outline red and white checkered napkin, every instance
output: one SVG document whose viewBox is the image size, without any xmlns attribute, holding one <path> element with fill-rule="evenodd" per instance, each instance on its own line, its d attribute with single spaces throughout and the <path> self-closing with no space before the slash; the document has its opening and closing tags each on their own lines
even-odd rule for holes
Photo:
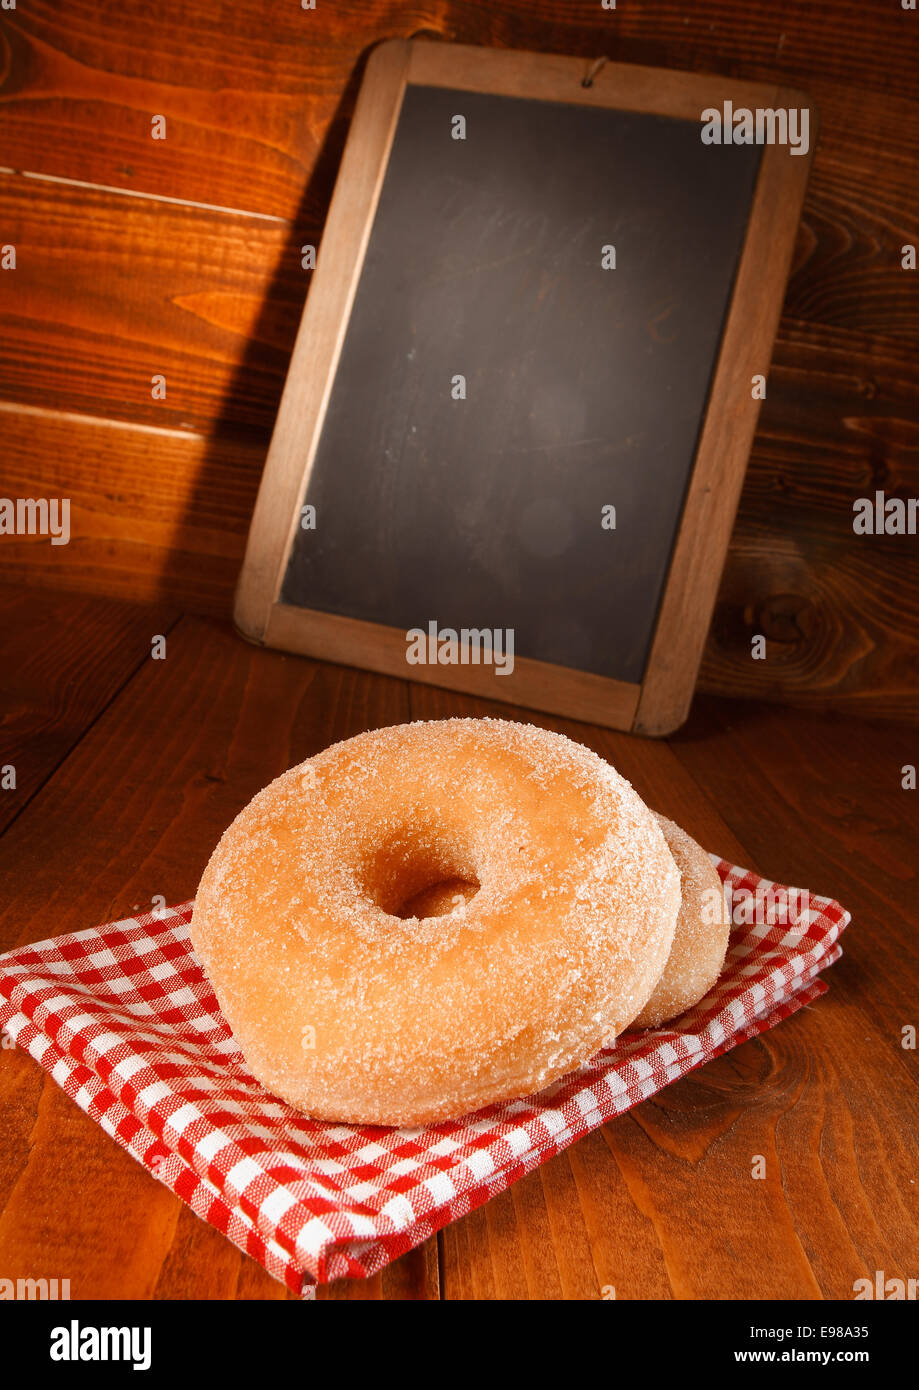
<svg viewBox="0 0 919 1390">
<path fill-rule="evenodd" d="M 471 1210 L 595 1127 L 632 1107 L 700 1064 L 769 1028 L 826 991 L 817 974 L 842 954 L 836 940 L 850 917 L 836 901 L 807 895 L 794 926 L 735 925 L 724 975 L 702 1005 L 680 1018 L 678 1028 L 631 1034 L 537 1096 L 493 1106 L 460 1120 L 411 1130 L 339 1125 L 309 1121 L 265 1091 L 248 1072 L 189 942 L 191 904 L 30 945 L 0 957 L 0 1025 L 91 1117 L 193 1209 L 293 1290 L 308 1295 L 316 1282 L 371 1275 L 443 1226 Z M 797 913 L 781 912 L 785 889 L 712 857 L 734 895 L 735 917 L 764 917 L 752 905 L 780 907 L 772 920 L 793 921 Z"/>
</svg>

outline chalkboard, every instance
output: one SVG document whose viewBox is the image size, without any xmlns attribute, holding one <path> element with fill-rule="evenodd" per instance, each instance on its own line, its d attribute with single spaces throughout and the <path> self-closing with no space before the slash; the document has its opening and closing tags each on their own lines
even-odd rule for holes
<svg viewBox="0 0 919 1390">
<path fill-rule="evenodd" d="M 600 682 L 607 682 L 614 724 L 628 708 L 632 725 L 649 665 L 715 381 L 765 158 L 776 151 L 758 144 L 708 145 L 700 138 L 701 103 L 668 112 L 584 102 L 590 89 L 572 81 L 563 101 L 511 91 L 473 90 L 438 70 L 436 82 L 404 81 L 359 266 L 353 267 L 345 323 L 323 409 L 301 435 L 297 502 L 272 602 L 290 617 L 300 612 L 352 621 L 358 661 L 368 624 L 401 636 L 404 673 L 527 703 L 563 671 L 590 684 L 592 715 Z M 509 631 L 527 692 L 481 666 L 439 666 L 432 672 L 404 666 L 406 632 Z M 702 508 L 696 540 L 719 572 L 726 543 Z M 766 374 L 771 340 L 758 333 L 758 367 Z M 682 596 L 687 623 L 700 627 L 699 606 Z M 719 482 L 736 494 L 746 457 L 735 462 L 733 482 Z M 377 643 L 366 640 L 367 665 L 380 665 Z M 739 387 L 753 400 L 750 372 Z M 383 667 L 393 670 L 394 645 Z"/>
<path fill-rule="evenodd" d="M 305 500 L 316 507 L 317 530 L 298 530 L 280 595 L 284 602 L 408 629 L 418 626 L 513 628 L 518 655 L 641 683 L 760 164 L 761 146 L 732 146 L 713 151 L 700 142 L 698 124 L 653 115 L 415 86 L 405 96 L 369 245 Z M 451 382 L 457 372 L 467 377 L 466 399 L 452 400 Z M 451 117 L 463 113 L 467 138 L 451 139 Z M 616 269 L 603 269 L 603 246 L 615 247 Z"/>
</svg>

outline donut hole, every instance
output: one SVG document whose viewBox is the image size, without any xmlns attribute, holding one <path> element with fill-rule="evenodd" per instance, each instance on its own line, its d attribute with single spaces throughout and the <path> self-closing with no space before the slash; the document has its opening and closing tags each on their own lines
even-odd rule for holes
<svg viewBox="0 0 919 1390">
<path fill-rule="evenodd" d="M 364 866 L 360 876 L 362 890 L 376 906 L 389 915 L 402 919 L 444 916 L 469 902 L 479 890 L 480 883 L 466 848 L 450 839 L 436 835 L 421 836 L 414 832 L 395 836 L 376 849 Z"/>
<path fill-rule="evenodd" d="M 421 919 L 443 916 L 462 907 L 472 899 L 479 890 L 480 884 L 476 881 L 470 881 L 460 878 L 450 878 L 432 884 L 415 894 L 402 904 L 395 915 L 403 919 L 414 917 Z"/>
</svg>

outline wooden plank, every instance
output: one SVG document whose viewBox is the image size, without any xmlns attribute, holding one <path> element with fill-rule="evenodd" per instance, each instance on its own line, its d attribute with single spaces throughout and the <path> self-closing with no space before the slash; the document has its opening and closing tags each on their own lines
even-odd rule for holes
<svg viewBox="0 0 919 1390">
<path fill-rule="evenodd" d="M 831 0 L 821 8 L 792 5 L 750 8 L 739 0 L 717 0 L 700 12 L 682 5 L 679 0 L 663 0 L 652 9 L 622 6 L 606 17 L 616 25 L 607 23 L 595 37 L 607 37 L 607 46 L 596 47 L 596 53 L 609 52 L 620 61 L 728 72 L 732 76 L 809 86 L 816 75 L 841 86 L 907 97 L 915 94 L 914 72 L 919 38 L 899 10 L 872 9 L 869 20 L 860 0 Z M 594 13 L 586 3 L 588 26 Z M 585 44 L 579 51 L 595 56 Z M 889 70 L 890 86 L 885 88 L 885 75 Z M 572 7 L 580 20 L 578 5 Z"/>
<path fill-rule="evenodd" d="M 672 743 L 680 762 L 724 811 L 725 818 L 751 848 L 765 873 L 836 895 L 854 914 L 843 941 L 845 957 L 832 971 L 831 994 L 810 1012 L 815 1026 L 810 1061 L 824 1097 L 809 1104 L 808 1134 L 803 1134 L 794 1161 L 795 1171 L 824 1169 L 825 1188 L 815 1190 L 815 1219 L 822 1212 L 827 1234 L 819 1241 L 812 1231 L 806 1245 L 816 1272 L 825 1270 L 842 1251 L 850 1265 L 857 1250 L 867 1269 L 906 1269 L 916 1254 L 916 1200 L 911 1158 L 919 1125 L 916 1103 L 917 1056 L 902 1046 L 902 1028 L 913 1021 L 919 970 L 915 851 L 919 814 L 915 793 L 903 790 L 901 767 L 915 760 L 915 736 L 909 728 L 848 723 L 811 714 L 703 700 L 686 734 Z"/>
<path fill-rule="evenodd" d="M 907 535 L 857 536 L 853 533 L 853 502 L 881 490 L 892 496 L 915 497 L 919 491 L 919 455 L 915 449 L 919 386 L 915 352 L 896 338 L 874 339 L 837 330 L 788 324 L 779 340 L 701 674 L 701 689 L 839 709 L 891 719 L 916 718 L 919 702 L 914 675 L 919 657 L 919 575 L 914 562 L 915 538 Z M 765 660 L 753 660 L 751 641 L 757 633 L 767 637 Z"/>
<path fill-rule="evenodd" d="M 846 723 L 844 718 L 746 703 L 701 698 L 690 725 L 693 737 L 676 738 L 671 747 L 682 765 L 719 805 L 727 821 L 755 856 L 757 867 L 768 876 L 835 896 L 854 913 L 855 922 L 846 939 L 846 958 L 838 975 L 854 994 L 870 990 L 875 1021 L 891 1039 L 910 1018 L 915 1005 L 913 972 L 919 967 L 919 941 L 914 923 L 917 915 L 915 842 L 919 831 L 919 797 L 902 788 L 902 766 L 916 763 L 916 732 L 907 726 Z M 904 1053 L 904 1064 L 915 1066 L 915 1053 Z M 753 782 L 756 797 L 739 793 Z"/>
<path fill-rule="evenodd" d="M 267 442 L 270 436 L 311 275 L 301 267 L 300 246 L 321 243 L 322 223 L 296 212 L 286 220 L 265 219 L 0 173 L 0 192 L 5 206 L 4 243 L 17 245 L 17 271 L 5 272 L 0 357 L 0 397 L 58 409 L 208 432 L 228 423 Z M 861 105 L 857 94 L 816 86 L 813 93 L 823 120 L 785 312 L 792 319 L 919 342 L 919 298 L 901 267 L 900 247 L 915 240 L 913 201 L 918 159 L 909 137 L 919 121 L 919 103 L 871 98 Z M 152 401 L 150 379 L 156 371 L 167 375 L 167 399 Z M 247 187 L 251 171 L 241 165 L 240 183 Z M 338 162 L 337 156 L 329 175 L 329 197 Z"/>
<path fill-rule="evenodd" d="M 0 766 L 15 768 L 16 787 L 0 792 L 0 833 L 25 808 L 134 673 L 150 657 L 153 635 L 169 632 L 179 616 L 164 603 L 143 611 L 118 599 L 88 598 L 64 592 L 38 593 L 5 587 L 0 588 L 0 627 L 3 659 L 0 665 Z"/>
<path fill-rule="evenodd" d="M 254 4 L 229 9 L 213 0 L 187 7 L 170 0 L 156 25 L 142 7 L 121 7 L 116 20 L 87 0 L 79 0 L 62 14 L 35 4 L 3 12 L 9 76 L 4 89 L 4 162 L 17 168 L 294 218 L 304 196 L 307 221 L 320 225 L 366 53 L 372 44 L 395 33 L 406 37 L 421 27 L 417 7 L 388 0 L 367 0 L 359 9 L 319 4 L 315 10 Z M 915 97 L 916 27 L 898 5 L 875 6 L 868 17 L 860 0 L 835 0 L 824 6 L 760 6 L 755 12 L 738 0 L 718 0 L 697 12 L 676 0 L 603 12 L 594 0 L 569 0 L 562 14 L 551 0 L 510 0 L 498 11 L 480 7 L 421 20 L 432 30 L 466 43 L 508 45 L 579 56 L 587 62 L 603 52 L 619 61 L 810 86 L 816 81 L 849 94 L 864 112 L 875 94 L 885 102 Z M 150 139 L 150 118 L 155 113 L 166 115 L 168 136 L 161 142 Z"/>
<path fill-rule="evenodd" d="M 48 182 L 0 173 L 0 194 L 5 208 L 3 241 L 16 246 L 16 269 L 5 272 L 0 373 L 3 400 L 206 434 L 218 427 L 265 438 L 273 420 L 309 276 L 300 265 L 299 235 L 291 224 Z M 165 377 L 166 397 L 153 398 L 153 377 Z"/>
<path fill-rule="evenodd" d="M 824 803 L 843 763 L 848 859 L 864 852 L 878 762 L 896 763 L 906 731 L 878 731 L 867 759 L 849 758 L 858 725 L 761 708 L 750 734 L 742 738 L 745 707 L 703 699 L 682 734 L 663 743 L 535 716 L 535 722 L 578 738 L 612 761 L 649 803 L 680 822 L 709 849 L 792 884 L 838 895 L 855 915 L 843 960 L 829 974 L 830 992 L 811 1008 L 680 1080 L 646 1103 L 563 1152 L 501 1197 L 440 1233 L 444 1298 L 602 1298 L 615 1288 L 617 1299 L 852 1298 L 854 1280 L 884 1269 L 908 1276 L 919 1228 L 911 1178 L 918 1113 L 915 1054 L 900 1049 L 898 1027 L 910 1019 L 918 972 L 914 871 L 907 868 L 919 817 L 911 809 L 908 830 L 892 820 L 897 794 L 889 788 L 878 818 L 885 831 L 867 851 L 879 878 L 894 877 L 897 908 L 910 901 L 890 948 L 877 957 L 888 922 L 865 920 L 872 895 L 887 895 L 866 865 L 843 877 L 840 859 L 815 854 L 812 822 L 824 830 Z M 509 713 L 485 702 L 412 686 L 411 713 L 416 718 Z M 777 770 L 771 764 L 786 728 L 793 730 Z M 765 1180 L 751 1177 L 754 1154 L 766 1158 Z M 814 753 L 803 755 L 812 728 L 823 733 Z M 869 977 L 863 969 L 868 956 L 876 960 Z"/>
<path fill-rule="evenodd" d="M 0 431 L 5 443 L 4 486 L 9 496 L 69 497 L 71 538 L 67 546 L 51 547 L 45 537 L 0 536 L 0 551 L 7 574 L 38 584 L 117 596 L 140 602 L 152 602 L 162 594 L 185 610 L 228 615 L 264 456 L 263 447 L 230 433 L 213 437 L 173 430 L 159 430 L 49 411 L 0 406 Z"/>
<path fill-rule="evenodd" d="M 784 704 L 892 720 L 916 721 L 919 705 L 915 676 L 919 654 L 916 625 L 919 608 L 915 560 L 906 549 L 911 537 L 863 538 L 861 547 L 843 535 L 827 535 L 814 527 L 802 545 L 796 534 L 774 535 L 761 525 L 744 525 L 732 544 L 730 562 L 724 576 L 700 680 L 700 689 L 727 695 L 776 700 Z M 752 643 L 755 635 L 765 636 L 765 656 L 754 660 Z"/>
<path fill-rule="evenodd" d="M 66 17 L 34 7 L 4 14 L 11 74 L 4 111 L 4 162 L 14 167 L 106 186 L 292 218 L 303 212 L 314 226 L 321 222 L 322 197 L 304 199 L 304 186 L 312 175 L 331 188 L 327 145 L 342 144 L 349 91 L 353 102 L 354 69 L 366 44 L 389 33 L 384 5 L 362 33 L 334 6 L 319 6 L 311 13 L 298 6 L 248 5 L 229 11 L 210 0 L 193 8 L 169 2 L 155 25 L 141 7 L 124 7 L 107 22 L 90 3 L 69 6 Z M 166 117 L 166 139 L 152 140 L 152 116 Z"/>
<path fill-rule="evenodd" d="M 807 88 L 821 115 L 820 137 L 813 161 L 794 270 L 785 301 L 786 318 L 870 334 L 919 340 L 919 296 L 914 285 L 915 275 L 902 269 L 902 246 L 916 243 L 915 192 L 919 159 L 913 134 L 918 116 L 915 99 L 869 96 L 854 89 L 827 84 L 815 76 Z M 919 27 L 912 25 L 914 43 Z"/>
<path fill-rule="evenodd" d="M 145 663 L 0 841 L 0 873 L 8 887 L 0 911 L 0 949 L 118 918 L 150 904 L 157 893 L 174 903 L 193 896 L 200 873 L 222 830 L 256 790 L 290 764 L 363 727 L 400 721 L 408 715 L 405 685 L 256 650 L 224 628 L 185 618 L 168 636 L 165 660 Z M 204 1297 L 271 1296 L 271 1281 L 223 1239 L 182 1214 L 181 1204 L 88 1120 L 28 1056 L 4 1048 L 0 1053 L 0 1269 L 71 1278 L 73 1297 L 185 1297 L 192 1286 Z M 433 1297 L 430 1257 L 420 1254 L 361 1293 L 381 1295 L 391 1287 Z"/>
</svg>

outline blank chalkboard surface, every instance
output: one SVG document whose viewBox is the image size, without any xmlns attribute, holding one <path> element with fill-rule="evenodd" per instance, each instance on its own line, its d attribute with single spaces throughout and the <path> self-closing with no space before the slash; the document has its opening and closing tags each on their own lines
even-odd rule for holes
<svg viewBox="0 0 919 1390">
<path fill-rule="evenodd" d="M 274 514 L 270 585 L 265 582 L 265 518 L 254 520 L 236 618 L 247 635 L 293 647 L 515 701 L 597 718 L 616 725 L 639 727 L 640 692 L 654 680 L 670 689 L 643 725 L 651 732 L 687 707 L 747 455 L 728 425 L 707 418 L 714 411 L 756 422 L 751 376 L 766 371 L 803 186 L 785 210 L 765 207 L 761 171 L 778 151 L 758 144 L 710 146 L 699 138 L 704 78 L 664 73 L 682 88 L 671 103 L 626 90 L 617 67 L 603 99 L 575 79 L 575 60 L 464 50 L 424 43 L 393 45 L 377 69 L 401 66 L 400 88 L 374 185 L 366 151 L 351 180 L 370 192 L 341 209 L 349 142 L 301 331 L 308 343 L 333 339 L 321 363 L 304 361 L 300 339 L 291 372 L 314 372 L 313 407 L 296 415 L 286 392 L 261 493 L 277 474 L 285 503 L 259 504 Z M 517 666 L 506 680 L 486 666 L 407 668 L 405 633 L 438 628 L 512 631 Z M 340 312 L 335 318 L 332 289 L 308 325 L 336 215 L 347 241 L 348 219 L 362 228 L 338 273 Z M 728 333 L 757 219 L 765 265 L 749 270 L 747 319 Z M 685 625 L 701 630 L 695 664 L 678 659 Z M 697 481 L 704 431 L 709 430 L 707 477 Z M 260 593 L 260 618 L 253 623 L 245 595 Z M 666 595 L 673 641 L 661 632 Z M 488 53 L 479 69 L 461 55 Z M 525 59 L 514 82 L 508 62 Z"/>
<path fill-rule="evenodd" d="M 407 89 L 305 501 L 316 506 L 317 530 L 298 530 L 281 592 L 282 601 L 407 629 L 419 626 L 513 628 L 517 655 L 641 683 L 759 168 L 760 146 L 703 146 L 697 121 L 418 86 Z M 451 381 L 458 372 L 466 377 L 466 399 L 451 399 Z M 465 115 L 466 139 L 451 139 L 451 116 Z M 603 246 L 615 247 L 616 269 L 603 269 Z M 615 530 L 601 526 L 607 505 L 615 506 Z"/>
</svg>

